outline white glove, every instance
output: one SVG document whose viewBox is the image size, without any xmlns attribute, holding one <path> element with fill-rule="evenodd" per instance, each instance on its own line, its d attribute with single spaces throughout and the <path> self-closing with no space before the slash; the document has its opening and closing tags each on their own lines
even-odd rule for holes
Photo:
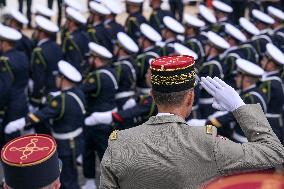
<svg viewBox="0 0 284 189">
<path fill-rule="evenodd" d="M 18 119 L 14 121 L 10 122 L 6 125 L 5 130 L 4 129 L 5 134 L 10 134 L 16 131 L 21 130 L 25 127 L 26 123 L 25 118 L 22 118 Z"/>
<path fill-rule="evenodd" d="M 39 108 L 34 106 L 30 104 L 28 106 L 29 112 L 32 112 L 33 113 L 39 110 Z"/>
<path fill-rule="evenodd" d="M 110 111 L 108 112 L 96 112 L 92 113 L 89 117 L 86 118 L 84 122 L 86 126 L 94 126 L 100 124 L 111 124 L 113 120 L 112 116 L 112 112 Z"/>
<path fill-rule="evenodd" d="M 129 109 L 135 106 L 136 105 L 136 101 L 132 98 L 131 98 L 127 100 L 122 107 L 123 110 Z"/>
<path fill-rule="evenodd" d="M 207 76 L 206 78 L 202 77 L 201 80 L 201 84 L 204 89 L 210 94 L 212 95 L 214 99 L 213 102 L 212 107 L 218 110 L 223 111 L 227 111 L 232 112 L 241 106 L 245 104 L 237 92 L 230 86 L 220 79 L 216 77 L 215 76 L 213 80 L 211 77 Z"/>
<path fill-rule="evenodd" d="M 207 119 L 191 119 L 187 121 L 187 124 L 190 126 L 205 126 L 206 120 Z"/>
</svg>

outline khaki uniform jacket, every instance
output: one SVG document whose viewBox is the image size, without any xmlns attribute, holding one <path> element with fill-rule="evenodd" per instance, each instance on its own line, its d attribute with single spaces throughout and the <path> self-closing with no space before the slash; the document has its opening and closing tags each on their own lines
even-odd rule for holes
<svg viewBox="0 0 284 189">
<path fill-rule="evenodd" d="M 126 130 L 117 132 L 117 138 L 109 141 L 109 145 L 104 155 L 101 165 L 100 189 L 112 189 L 116 188 L 129 189 L 195 189 L 203 183 L 214 177 L 221 176 L 231 173 L 247 170 L 253 170 L 273 167 L 284 162 L 284 149 L 280 142 L 272 130 L 260 106 L 261 105 L 245 105 L 232 112 L 242 128 L 249 142 L 242 144 L 236 143 L 222 137 L 216 136 L 216 130 L 214 127 L 211 133 L 208 127 L 190 127 L 181 117 L 173 115 L 168 115 L 151 117 L 148 121 L 140 126 Z"/>
</svg>

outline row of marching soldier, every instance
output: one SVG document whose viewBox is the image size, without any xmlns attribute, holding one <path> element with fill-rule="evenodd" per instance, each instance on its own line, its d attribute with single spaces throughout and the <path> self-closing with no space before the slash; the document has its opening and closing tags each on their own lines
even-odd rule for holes
<svg viewBox="0 0 284 189">
<path fill-rule="evenodd" d="M 196 62 L 196 70 L 198 77 L 219 77 L 239 91 L 245 103 L 249 104 L 260 103 L 274 131 L 284 144 L 283 113 L 284 97 L 283 86 L 284 74 L 283 70 L 284 60 L 284 13 L 279 9 L 271 6 L 267 8 L 267 14 L 257 9 L 251 10 L 249 18 L 241 17 L 237 25 L 232 23 L 229 18 L 233 10 L 229 5 L 217 0 L 213 2 L 213 10 L 202 4 L 198 5 L 198 15 L 185 14 L 182 23 L 175 18 L 170 11 L 161 9 L 161 0 L 151 0 L 150 4 L 153 10 L 148 20 L 143 15 L 143 0 L 126 0 L 125 7 L 128 15 L 124 26 L 116 21 L 116 16 L 124 11 L 120 1 L 108 0 L 102 2 L 90 1 L 88 5 L 88 19 L 81 11 L 81 5 L 70 1 L 65 2 L 65 21 L 60 28 L 51 19 L 55 11 L 43 6 L 38 6 L 34 17 L 35 27 L 31 39 L 21 32 L 28 20 L 16 10 L 8 11 L 0 30 L 1 70 L 0 77 L 1 139 L 1 145 L 18 136 L 30 133 L 40 133 L 51 134 L 58 142 L 58 154 L 63 163 L 61 178 L 62 188 L 79 188 L 76 164 L 82 154 L 83 170 L 86 182 L 83 188 L 96 188 L 95 178 L 96 152 L 101 160 L 108 145 L 108 138 L 113 130 L 133 127 L 145 122 L 151 116 L 156 114 L 157 110 L 150 94 L 151 86 L 149 68 L 152 60 L 161 56 L 176 55 L 186 55 L 193 56 Z M 218 106 L 197 81 L 195 89 L 195 102 L 192 113 L 188 120 L 188 125 L 197 126 L 211 124 L 217 127 L 220 134 L 241 143 L 247 141 L 231 113 L 224 111 L 217 111 L 210 105 Z"/>
</svg>

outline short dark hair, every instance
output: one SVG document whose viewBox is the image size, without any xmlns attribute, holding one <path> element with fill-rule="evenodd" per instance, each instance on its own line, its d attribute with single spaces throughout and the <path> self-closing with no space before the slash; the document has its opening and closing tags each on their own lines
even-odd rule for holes
<svg viewBox="0 0 284 189">
<path fill-rule="evenodd" d="M 193 89 L 189 89 L 187 90 L 178 92 L 164 93 L 158 92 L 154 90 L 152 90 L 152 95 L 156 104 L 159 105 L 172 106 L 177 107 L 175 106 L 180 106 L 183 102 L 186 96 L 189 92 L 193 91 Z"/>
</svg>

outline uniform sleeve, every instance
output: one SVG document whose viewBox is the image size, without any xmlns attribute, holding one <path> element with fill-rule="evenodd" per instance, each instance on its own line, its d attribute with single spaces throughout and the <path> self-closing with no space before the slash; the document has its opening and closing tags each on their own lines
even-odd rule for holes
<svg viewBox="0 0 284 189">
<path fill-rule="evenodd" d="M 34 113 L 29 113 L 27 117 L 28 122 L 27 120 L 28 125 L 41 122 L 52 118 L 54 119 L 58 119 L 62 116 L 63 116 L 65 109 L 65 96 L 66 95 L 62 94 L 60 95 L 59 95 L 54 98 L 43 108 Z"/>
<path fill-rule="evenodd" d="M 137 122 L 147 119 L 151 116 L 152 116 L 155 111 L 155 109 L 156 107 L 154 102 L 151 97 L 145 97 L 147 98 L 142 98 L 140 103 L 133 107 L 128 109 L 119 111 L 117 112 L 113 112 L 112 114 L 114 122 L 118 124 L 115 125 L 119 128 L 116 129 L 125 129 L 126 127 L 129 128 L 128 126 L 133 126 L 137 124 Z"/>
<path fill-rule="evenodd" d="M 32 95 L 32 101 L 35 101 L 35 103 L 39 102 L 44 93 L 46 82 L 46 66 L 47 66 L 41 50 L 40 48 L 35 48 L 32 54 L 31 62 L 31 66 L 32 78 L 34 82 L 34 87 Z"/>
<path fill-rule="evenodd" d="M 234 114 L 228 113 L 225 114 L 217 117 L 211 118 L 210 117 L 208 124 L 211 124 L 218 128 L 228 125 L 230 122 L 235 121 L 235 119 L 233 115 Z"/>
<path fill-rule="evenodd" d="M 118 179 L 115 175 L 113 170 L 112 169 L 112 148 L 110 144 L 106 150 L 101 163 L 101 168 L 100 185 L 99 189 L 116 189 L 120 188 L 118 184 Z"/>
<path fill-rule="evenodd" d="M 97 93 L 99 91 L 100 85 L 100 79 L 98 75 L 96 74 L 91 74 L 87 76 L 80 88 L 81 88 L 84 93 L 88 94 L 93 93 Z"/>
<path fill-rule="evenodd" d="M 246 105 L 242 106 L 233 112 L 234 116 L 238 122 L 242 129 L 249 142 L 241 144 L 235 143 L 229 140 L 224 140 L 217 137 L 215 141 L 214 154 L 215 159 L 219 172 L 223 175 L 229 173 L 251 170 L 264 169 L 274 167 L 284 162 L 284 148 L 272 130 L 260 106 L 261 105 Z"/>
</svg>

